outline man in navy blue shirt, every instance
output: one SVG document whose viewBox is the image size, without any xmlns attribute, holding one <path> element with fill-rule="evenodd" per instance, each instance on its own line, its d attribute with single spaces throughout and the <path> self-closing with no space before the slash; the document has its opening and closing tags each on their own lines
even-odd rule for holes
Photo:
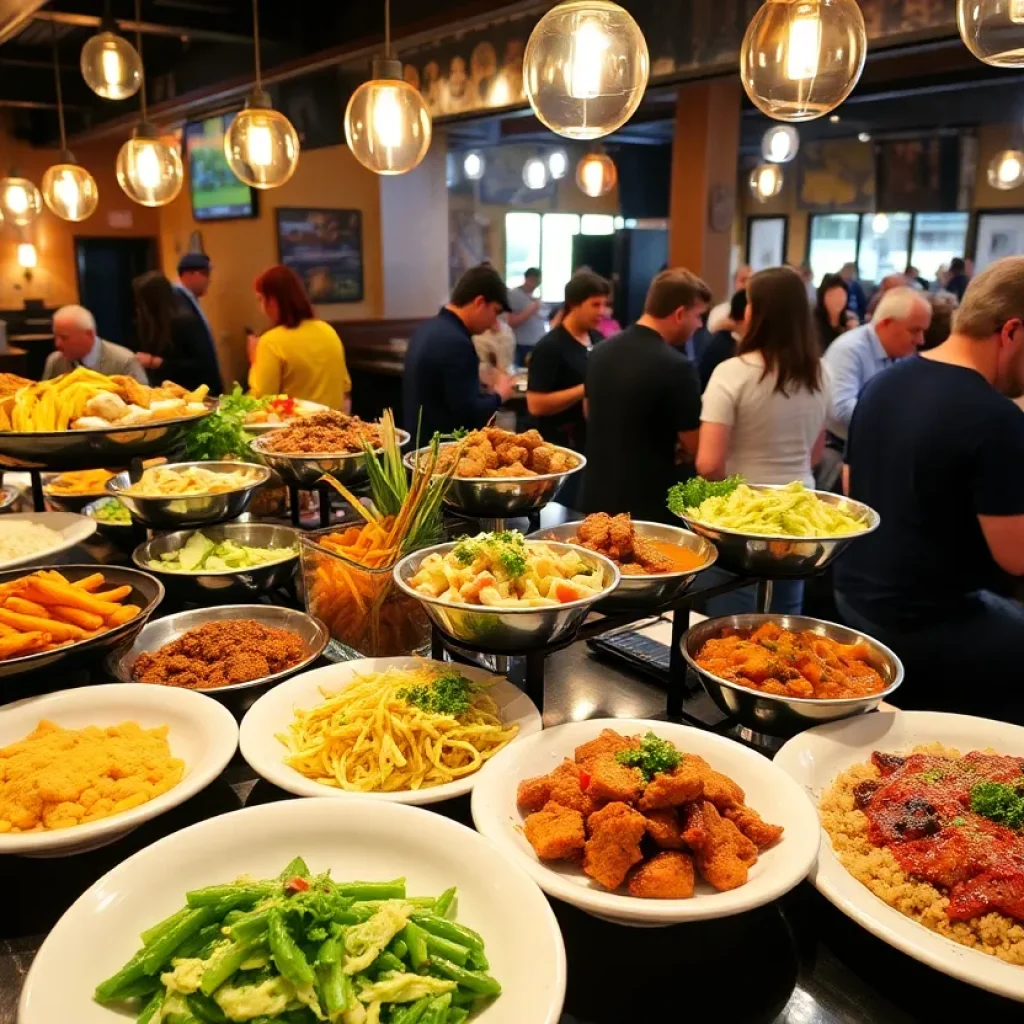
<svg viewBox="0 0 1024 1024">
<path fill-rule="evenodd" d="M 467 271 L 456 284 L 449 301 L 436 316 L 420 325 L 410 338 L 404 367 L 403 398 L 405 428 L 416 438 L 418 429 L 421 443 L 427 443 L 435 432 L 447 435 L 458 429 L 482 428 L 513 391 L 513 384 L 508 376 L 501 374 L 493 384 L 493 393 L 482 393 L 479 376 L 479 360 L 471 337 L 491 329 L 500 313 L 509 310 L 507 289 L 499 274 L 491 266 L 481 265 Z"/>
</svg>

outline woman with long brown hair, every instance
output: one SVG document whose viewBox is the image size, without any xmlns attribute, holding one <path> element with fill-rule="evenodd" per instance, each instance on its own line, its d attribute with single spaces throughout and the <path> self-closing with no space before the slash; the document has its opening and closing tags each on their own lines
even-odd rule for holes
<svg viewBox="0 0 1024 1024">
<path fill-rule="evenodd" d="M 696 471 L 712 480 L 740 473 L 748 482 L 758 484 L 785 484 L 798 479 L 811 488 L 814 484 L 813 465 L 820 459 L 824 446 L 824 427 L 828 402 L 817 334 L 813 326 L 805 284 L 793 269 L 781 266 L 756 273 L 747 285 L 748 300 L 736 356 L 717 365 L 704 392 Z M 773 610 L 798 611 L 802 601 L 802 586 L 777 586 Z"/>
</svg>

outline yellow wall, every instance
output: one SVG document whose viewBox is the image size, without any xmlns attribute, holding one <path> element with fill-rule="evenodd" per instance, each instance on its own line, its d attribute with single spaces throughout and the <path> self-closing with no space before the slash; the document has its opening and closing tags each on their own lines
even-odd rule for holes
<svg viewBox="0 0 1024 1024">
<path fill-rule="evenodd" d="M 359 164 L 344 146 L 333 146 L 302 153 L 294 177 L 282 187 L 259 194 L 259 218 L 199 223 L 193 220 L 187 184 L 175 202 L 161 210 L 161 255 L 164 272 L 173 278 L 180 255 L 188 250 L 192 231 L 201 231 L 203 249 L 210 257 L 214 267 L 209 293 L 202 302 L 215 336 L 226 383 L 245 377 L 245 326 L 261 331 L 267 327 L 253 292 L 253 281 L 260 272 L 278 262 L 275 211 L 278 207 L 316 207 L 362 210 L 364 302 L 317 306 L 317 314 L 329 320 L 369 318 L 383 315 L 379 178 Z"/>
</svg>

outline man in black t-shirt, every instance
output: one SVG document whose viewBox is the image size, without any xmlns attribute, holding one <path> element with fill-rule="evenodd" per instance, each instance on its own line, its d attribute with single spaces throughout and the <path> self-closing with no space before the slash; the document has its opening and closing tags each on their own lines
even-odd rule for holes
<svg viewBox="0 0 1024 1024">
<path fill-rule="evenodd" d="M 649 288 L 643 314 L 636 324 L 597 346 L 588 364 L 586 383 L 588 430 L 582 507 L 586 512 L 631 513 L 636 519 L 674 521 L 666 507 L 667 491 L 683 474 L 677 464 L 677 452 L 690 464 L 697 446 L 701 406 L 699 378 L 695 367 L 680 350 L 699 326 L 710 301 L 710 291 L 704 282 L 686 269 L 670 269 L 657 274 Z"/>
<path fill-rule="evenodd" d="M 878 510 L 882 522 L 875 533 L 857 540 L 835 566 L 836 601 L 844 620 L 893 648 L 905 665 L 908 680 L 895 699 L 900 706 L 974 711 L 993 717 L 1019 718 L 1024 696 L 1018 693 L 1024 656 L 1024 608 L 992 592 L 1008 577 L 1024 575 L 1024 416 L 1009 398 L 1024 394 L 1024 256 L 998 260 L 972 281 L 955 316 L 952 335 L 938 347 L 892 366 L 869 382 L 859 400 L 850 426 L 846 468 L 850 495 Z"/>
</svg>

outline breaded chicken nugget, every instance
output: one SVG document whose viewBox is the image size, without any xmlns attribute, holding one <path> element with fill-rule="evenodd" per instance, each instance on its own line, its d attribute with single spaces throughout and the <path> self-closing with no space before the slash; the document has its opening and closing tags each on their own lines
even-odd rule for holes
<svg viewBox="0 0 1024 1024">
<path fill-rule="evenodd" d="M 544 860 L 575 859 L 586 843 L 583 816 L 577 811 L 550 801 L 543 809 L 527 816 L 524 825 L 525 836 L 539 857 Z"/>
<path fill-rule="evenodd" d="M 630 867 L 642 860 L 639 843 L 644 834 L 646 826 L 643 816 L 624 803 L 610 803 L 600 810 L 590 815 L 587 821 L 588 839 L 584 848 L 583 871 L 607 889 L 613 890 L 622 884 Z"/>
<path fill-rule="evenodd" d="M 690 755 L 686 754 L 678 767 L 671 772 L 656 774 L 646 788 L 638 804 L 641 811 L 646 811 L 687 804 L 702 797 L 704 782 L 701 767 L 693 763 Z"/>
<path fill-rule="evenodd" d="M 657 854 L 634 869 L 629 875 L 628 890 L 633 897 L 664 899 L 675 899 L 692 898 L 694 890 L 694 873 L 693 862 L 687 854 L 676 851 L 665 851 Z"/>
<path fill-rule="evenodd" d="M 707 882 L 720 891 L 730 890 L 744 884 L 747 880 L 749 867 L 757 860 L 757 851 L 755 845 L 741 833 L 733 823 L 721 817 L 716 808 L 710 801 L 704 800 L 699 805 L 700 824 L 688 818 L 687 827 L 683 834 L 684 839 L 694 852 L 697 869 Z"/>
<path fill-rule="evenodd" d="M 634 748 L 639 745 L 637 739 L 624 736 L 611 729 L 604 729 L 598 737 L 579 746 L 575 750 L 574 755 L 577 763 L 585 767 L 591 759 L 614 755 L 618 751 Z"/>
<path fill-rule="evenodd" d="M 725 817 L 736 825 L 740 832 L 750 840 L 760 849 L 766 848 L 776 842 L 782 835 L 784 828 L 764 821 L 756 810 L 745 805 L 727 808 L 724 813 Z"/>
<path fill-rule="evenodd" d="M 497 455 L 499 466 L 510 466 L 517 463 L 524 464 L 529 457 L 529 453 L 527 449 L 510 442 L 506 442 L 497 446 L 495 450 Z"/>
<path fill-rule="evenodd" d="M 678 813 L 674 807 L 645 812 L 647 833 L 656 845 L 664 849 L 678 849 L 684 846 L 681 827 Z"/>
<path fill-rule="evenodd" d="M 634 803 L 639 797 L 644 785 L 643 775 L 635 768 L 631 768 L 618 763 L 612 754 L 596 758 L 592 758 L 586 763 L 590 778 L 586 791 L 591 798 L 598 801 L 619 801 L 627 803 Z"/>
<path fill-rule="evenodd" d="M 585 818 L 598 809 L 598 803 L 580 786 L 580 767 L 567 759 L 548 776 L 551 784 L 551 800 L 579 811 Z"/>
<path fill-rule="evenodd" d="M 517 789 L 517 805 L 521 811 L 539 811 L 550 799 L 552 784 L 550 775 L 521 780 Z"/>
<path fill-rule="evenodd" d="M 683 763 L 689 763 L 699 773 L 703 783 L 703 797 L 713 803 L 720 810 L 744 804 L 745 796 L 744 791 L 731 779 L 713 769 L 707 761 L 695 754 L 686 754 Z"/>
<path fill-rule="evenodd" d="M 527 465 L 534 471 L 539 474 L 544 474 L 548 473 L 551 459 L 555 454 L 555 449 L 548 445 L 542 444 L 532 449 L 529 454 L 529 459 Z"/>
<path fill-rule="evenodd" d="M 484 463 L 468 457 L 463 457 L 458 461 L 455 473 L 458 478 L 468 478 L 483 477 L 486 470 Z"/>
<path fill-rule="evenodd" d="M 512 436 L 511 440 L 516 444 L 524 447 L 531 452 L 544 444 L 544 440 L 538 430 L 534 429 Z"/>
</svg>

